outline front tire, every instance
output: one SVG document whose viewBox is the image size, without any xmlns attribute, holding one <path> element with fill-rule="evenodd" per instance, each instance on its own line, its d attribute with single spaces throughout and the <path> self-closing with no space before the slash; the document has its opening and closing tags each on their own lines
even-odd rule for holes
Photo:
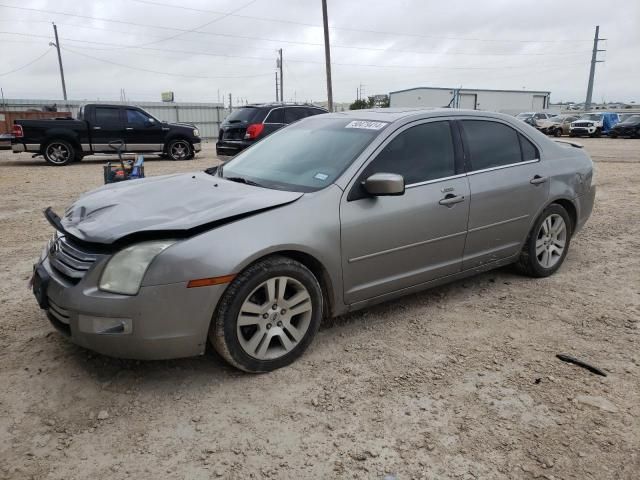
<svg viewBox="0 0 640 480">
<path fill-rule="evenodd" d="M 187 160 L 193 158 L 193 148 L 187 140 L 181 139 L 176 139 L 169 142 L 166 153 L 168 157 L 172 160 L 176 161 Z"/>
<path fill-rule="evenodd" d="M 54 166 L 64 166 L 69 164 L 76 160 L 78 154 L 72 144 L 64 140 L 52 140 L 45 145 L 43 149 L 43 155 L 47 163 Z"/>
<path fill-rule="evenodd" d="M 561 137 L 562 133 L 562 129 L 561 128 L 557 128 L 554 132 L 554 137 Z"/>
<path fill-rule="evenodd" d="M 229 364 L 247 372 L 255 373 L 272 371 L 290 364 L 303 354 L 310 344 L 318 330 L 323 314 L 323 301 L 322 290 L 316 278 L 310 270 L 302 264 L 287 257 L 273 256 L 259 261 L 249 267 L 235 278 L 221 298 L 213 318 L 208 337 L 216 350 Z"/>
<path fill-rule="evenodd" d="M 572 231 L 572 223 L 567 211 L 559 204 L 551 204 L 545 209 L 532 227 L 516 265 L 517 269 L 522 273 L 529 276 L 538 278 L 550 276 L 558 270 L 564 261 L 568 252 Z"/>
</svg>

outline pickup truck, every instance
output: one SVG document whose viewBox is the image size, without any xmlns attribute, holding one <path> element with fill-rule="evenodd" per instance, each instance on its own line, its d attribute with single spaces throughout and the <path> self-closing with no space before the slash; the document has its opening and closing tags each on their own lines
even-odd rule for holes
<svg viewBox="0 0 640 480">
<path fill-rule="evenodd" d="M 12 149 L 14 153 L 29 152 L 43 156 L 48 163 L 55 166 L 62 166 L 81 159 L 85 156 L 101 153 L 114 153 L 113 149 L 109 146 L 109 142 L 122 140 L 125 144 L 124 152 L 135 153 L 157 153 L 173 160 L 188 160 L 201 150 L 201 141 L 198 129 L 192 124 L 162 122 L 141 108 L 133 106 L 94 104 L 87 104 L 82 106 L 76 119 L 14 120 L 12 132 Z"/>
</svg>

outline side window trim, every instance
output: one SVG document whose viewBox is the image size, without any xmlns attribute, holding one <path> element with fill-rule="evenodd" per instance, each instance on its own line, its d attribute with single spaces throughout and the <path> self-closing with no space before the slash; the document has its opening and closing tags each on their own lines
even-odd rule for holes
<svg viewBox="0 0 640 480">
<path fill-rule="evenodd" d="M 361 165 L 353 177 L 345 190 L 348 191 L 347 198 L 347 202 L 358 200 L 359 198 L 352 198 L 357 191 L 362 176 L 368 167 L 378 156 L 384 149 L 391 142 L 398 136 L 411 128 L 424 124 L 439 122 L 447 122 L 450 126 L 454 150 L 454 158 L 456 175 L 438 178 L 405 185 L 405 189 L 449 180 L 466 176 L 467 174 L 464 170 L 458 171 L 458 165 L 461 160 L 457 156 L 462 153 L 462 144 L 456 146 L 460 138 L 456 136 L 457 129 L 454 125 L 456 122 L 456 118 L 446 117 L 441 118 L 435 117 L 434 118 L 422 119 L 416 120 L 401 126 L 389 133 L 387 137 L 383 140 Z"/>
<path fill-rule="evenodd" d="M 525 165 L 538 162 L 540 161 L 540 147 L 523 133 L 507 123 L 495 118 L 479 117 L 461 117 L 456 120 L 460 133 L 461 140 L 464 153 L 464 162 L 466 175 L 474 175 L 480 173 L 488 172 L 501 169 L 510 168 L 520 165 Z M 522 145 L 520 138 L 521 136 L 530 141 L 536 149 L 537 155 L 538 158 L 530 160 L 503 165 L 476 170 L 472 170 L 471 160 L 468 154 L 469 150 L 468 144 L 462 124 L 463 120 L 479 120 L 502 124 L 510 128 L 515 131 L 518 137 L 518 142 L 520 149 L 521 159 L 523 158 Z"/>
</svg>

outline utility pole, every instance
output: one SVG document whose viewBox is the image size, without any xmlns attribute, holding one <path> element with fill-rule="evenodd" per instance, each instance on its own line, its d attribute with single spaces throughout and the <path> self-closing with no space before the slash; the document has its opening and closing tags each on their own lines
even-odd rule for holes
<svg viewBox="0 0 640 480">
<path fill-rule="evenodd" d="M 278 51 L 279 53 L 279 58 L 277 61 L 277 65 L 279 68 L 280 75 L 279 79 L 280 91 L 280 101 L 284 103 L 283 84 L 283 52 L 281 47 Z"/>
<path fill-rule="evenodd" d="M 332 91 L 331 68 L 330 50 L 329 35 L 328 23 L 327 4 L 327 0 L 322 0 L 323 23 L 324 35 L 325 56 L 326 70 L 327 91 L 328 105 L 328 111 L 333 113 L 333 98 Z"/>
<path fill-rule="evenodd" d="M 231 114 L 232 110 L 232 95 L 233 94 L 229 93 L 229 111 Z"/>
<path fill-rule="evenodd" d="M 602 63 L 604 60 L 597 60 L 597 53 L 606 51 L 602 49 L 598 49 L 598 42 L 607 39 L 599 38 L 599 26 L 596 26 L 594 40 L 592 55 L 589 78 L 588 83 L 587 94 L 585 104 L 585 112 L 591 109 L 594 79 L 596 63 Z"/>
<path fill-rule="evenodd" d="M 51 42 L 49 45 L 55 46 L 57 50 L 58 59 L 61 79 L 63 94 L 64 100 L 67 101 L 67 95 L 65 82 L 64 75 L 63 66 L 61 57 L 60 44 L 58 36 L 57 27 L 55 23 L 52 23 L 54 31 L 55 43 Z"/>
<path fill-rule="evenodd" d="M 278 77 L 278 73 L 276 70 L 275 75 L 275 88 L 276 98 L 276 102 L 279 102 L 279 90 Z"/>
</svg>

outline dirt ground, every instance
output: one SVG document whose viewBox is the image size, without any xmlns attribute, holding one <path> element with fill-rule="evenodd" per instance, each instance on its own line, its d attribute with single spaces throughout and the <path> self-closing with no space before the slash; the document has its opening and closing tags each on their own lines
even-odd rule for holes
<svg viewBox="0 0 640 480">
<path fill-rule="evenodd" d="M 640 479 L 640 140 L 581 139 L 597 164 L 597 204 L 589 222 L 573 241 L 566 263 L 556 275 L 540 281 L 522 277 L 505 268 L 333 320 L 324 325 L 308 353 L 293 365 L 270 374 L 246 375 L 227 366 L 213 352 L 196 359 L 155 362 L 123 361 L 100 356 L 72 345 L 52 328 L 26 288 L 32 265 L 52 231 L 40 212 L 49 205 L 59 212 L 82 192 L 102 184 L 101 157 L 63 168 L 47 167 L 42 160 L 0 151 L 0 479 L 155 479 L 264 478 L 309 479 L 341 478 L 448 479 Z M 202 169 L 216 162 L 210 145 L 193 162 L 147 161 L 147 175 Z M 607 371 L 606 379 L 554 358 L 560 352 L 576 355 Z"/>
</svg>

